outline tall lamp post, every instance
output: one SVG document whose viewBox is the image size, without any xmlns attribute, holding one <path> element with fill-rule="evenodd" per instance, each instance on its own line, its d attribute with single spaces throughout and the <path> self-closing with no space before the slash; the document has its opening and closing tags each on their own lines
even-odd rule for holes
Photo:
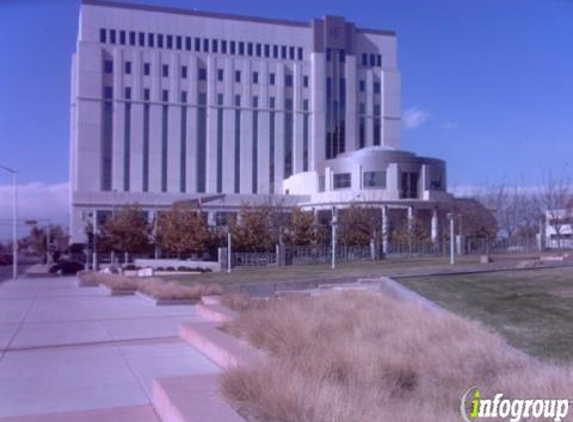
<svg viewBox="0 0 573 422">
<path fill-rule="evenodd" d="M 453 265 L 455 264 L 455 236 L 454 217 L 454 213 L 448 213 L 447 217 L 448 217 L 450 224 L 450 264 Z"/>
<path fill-rule="evenodd" d="M 4 170 L 12 174 L 13 184 L 13 195 L 12 222 L 13 252 L 13 272 L 12 277 L 14 280 L 17 279 L 18 265 L 18 240 L 17 238 L 18 234 L 17 230 L 18 210 L 18 200 L 17 177 L 17 171 L 11 168 L 1 165 L 0 164 L 0 169 Z"/>
<path fill-rule="evenodd" d="M 337 230 L 338 221 L 337 218 L 337 212 L 336 207 L 332 207 L 332 219 L 331 223 L 332 231 L 332 257 L 331 268 L 334 269 L 336 268 L 336 258 Z"/>
</svg>

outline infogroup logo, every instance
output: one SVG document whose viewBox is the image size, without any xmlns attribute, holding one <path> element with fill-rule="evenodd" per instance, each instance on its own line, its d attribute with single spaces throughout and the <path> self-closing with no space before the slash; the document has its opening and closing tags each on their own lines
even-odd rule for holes
<svg viewBox="0 0 573 422">
<path fill-rule="evenodd" d="M 481 391 L 478 387 L 470 387 L 463 395 L 461 399 L 460 411 L 464 422 L 472 422 L 490 418 L 499 418 L 508 420 L 512 422 L 520 422 L 523 418 L 552 420 L 556 422 L 562 421 L 567 415 L 569 410 L 570 400 L 566 399 L 504 399 L 504 393 L 496 393 L 492 399 L 483 398 Z"/>
</svg>

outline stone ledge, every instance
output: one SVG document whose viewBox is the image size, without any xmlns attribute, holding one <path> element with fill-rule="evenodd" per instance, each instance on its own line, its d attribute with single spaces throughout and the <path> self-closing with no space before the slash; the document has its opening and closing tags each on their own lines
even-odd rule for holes
<svg viewBox="0 0 573 422">
<path fill-rule="evenodd" d="M 264 354 L 243 341 L 241 341 L 219 329 L 219 323 L 213 322 L 201 322 L 199 323 L 182 323 L 179 327 L 179 336 L 197 350 L 221 368 L 228 369 L 241 365 L 245 365 L 260 360 L 264 358 Z"/>
<path fill-rule="evenodd" d="M 196 305 L 197 314 L 210 321 L 217 322 L 226 322 L 231 321 L 239 315 L 235 312 L 221 305 L 215 304 L 206 304 L 201 302 Z"/>
<path fill-rule="evenodd" d="M 130 296 L 135 294 L 137 290 L 133 289 L 131 290 L 119 289 L 114 289 L 108 286 L 102 284 L 101 287 L 103 290 L 111 296 Z"/>
<path fill-rule="evenodd" d="M 156 411 L 163 422 L 204 422 L 208 421 L 219 422 L 245 422 L 243 418 L 231 407 L 219 393 L 219 384 L 218 375 L 209 374 L 186 377 L 158 378 L 153 380 L 153 386 L 152 401 Z"/>
<path fill-rule="evenodd" d="M 194 305 L 198 303 L 198 299 L 174 299 L 170 300 L 164 299 L 158 299 L 146 294 L 136 290 L 135 295 L 138 297 L 154 304 L 158 306 L 181 305 Z"/>
</svg>

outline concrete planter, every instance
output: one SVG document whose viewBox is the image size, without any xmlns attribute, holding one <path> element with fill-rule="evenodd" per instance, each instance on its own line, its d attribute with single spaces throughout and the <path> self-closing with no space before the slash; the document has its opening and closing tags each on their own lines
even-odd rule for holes
<svg viewBox="0 0 573 422">
<path fill-rule="evenodd" d="M 158 306 L 179 305 L 194 305 L 198 303 L 200 299 L 159 299 L 138 291 L 134 294 L 138 297 L 154 304 Z"/>
</svg>

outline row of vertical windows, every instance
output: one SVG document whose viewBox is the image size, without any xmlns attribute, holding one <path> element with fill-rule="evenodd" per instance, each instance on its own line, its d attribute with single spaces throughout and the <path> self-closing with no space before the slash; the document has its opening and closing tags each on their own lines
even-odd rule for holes
<svg viewBox="0 0 573 422">
<path fill-rule="evenodd" d="M 362 53 L 361 59 L 361 63 L 363 67 L 382 67 L 382 55 L 378 54 L 366 53 Z"/>
<path fill-rule="evenodd" d="M 236 41 L 214 39 L 185 36 L 179 36 L 100 28 L 99 41 L 104 44 L 113 44 L 155 48 L 162 48 L 174 50 L 180 50 L 209 53 L 215 53 L 255 57 L 261 57 L 286 60 L 303 60 L 303 48 L 293 46 Z"/>
<path fill-rule="evenodd" d="M 104 59 L 104 73 L 110 74 L 113 73 L 113 61 L 110 59 Z M 143 76 L 151 76 L 151 65 L 148 61 L 143 64 Z M 129 75 L 132 74 L 132 65 L 131 61 L 124 61 L 124 73 Z M 293 87 L 293 75 L 287 74 L 284 79 L 284 85 L 287 87 Z M 169 77 L 170 71 L 169 65 L 163 64 L 161 68 L 161 73 L 162 77 Z M 180 69 L 180 76 L 183 80 L 188 78 L 188 66 L 184 65 Z M 198 74 L 199 80 L 206 80 L 207 78 L 206 68 L 200 68 Z M 253 84 L 259 84 L 259 72 L 253 71 L 251 80 Z M 224 81 L 224 69 L 217 69 L 217 81 Z M 234 74 L 234 80 L 236 83 L 240 83 L 242 74 L 240 70 L 236 70 Z M 269 73 L 269 85 L 276 85 L 276 78 L 274 73 Z M 305 75 L 303 78 L 303 87 L 307 88 L 309 85 L 309 77 Z"/>
<path fill-rule="evenodd" d="M 373 92 L 377 94 L 379 94 L 381 91 L 381 83 L 378 81 L 374 81 L 373 84 Z M 365 92 L 366 90 L 366 84 L 365 80 L 359 80 L 359 91 L 361 92 Z"/>
</svg>

